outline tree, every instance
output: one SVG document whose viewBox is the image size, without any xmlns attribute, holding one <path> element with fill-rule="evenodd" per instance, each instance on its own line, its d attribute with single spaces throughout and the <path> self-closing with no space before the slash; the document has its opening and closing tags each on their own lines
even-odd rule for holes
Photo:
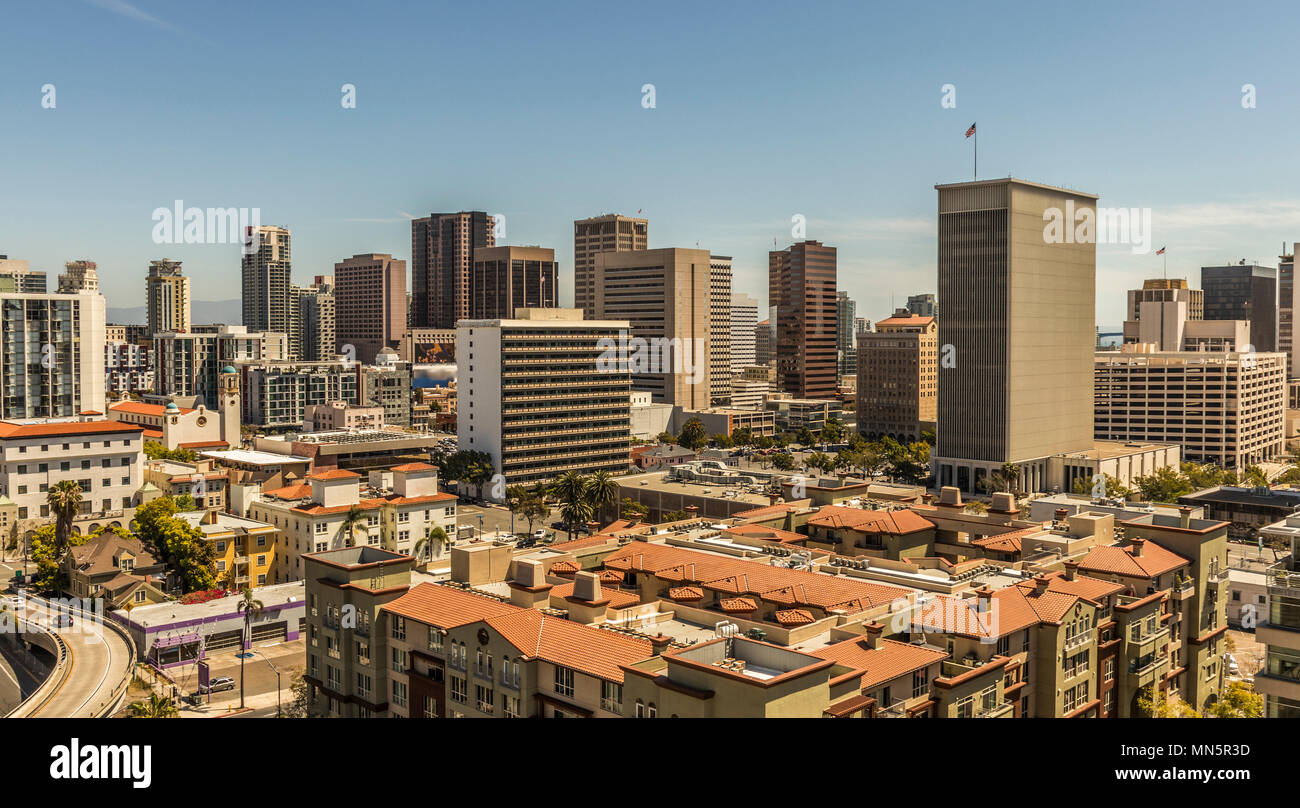
<svg viewBox="0 0 1300 808">
<path fill-rule="evenodd" d="M 666 431 L 659 433 L 656 439 L 660 443 L 666 445 L 671 445 L 677 443 L 677 437 L 670 432 Z"/>
<path fill-rule="evenodd" d="M 1109 474 L 1104 474 L 1104 484 L 1101 497 L 1127 499 L 1133 495 L 1134 491 L 1123 483 L 1117 478 Z M 1086 477 L 1080 477 L 1075 480 L 1073 488 L 1073 493 L 1092 496 L 1096 485 L 1094 481 Z"/>
<path fill-rule="evenodd" d="M 1218 718 L 1262 718 L 1264 713 L 1264 701 L 1262 696 L 1249 688 L 1244 682 L 1234 681 L 1229 683 L 1227 687 L 1220 695 L 1219 699 L 1210 706 L 1208 711 L 1210 716 Z"/>
<path fill-rule="evenodd" d="M 1175 503 L 1179 497 L 1189 493 L 1193 490 L 1187 477 L 1174 470 L 1167 467 L 1163 467 L 1156 470 L 1155 474 L 1135 478 L 1133 482 L 1145 501 L 1152 502 Z"/>
<path fill-rule="evenodd" d="M 252 621 L 261 615 L 264 607 L 262 602 L 254 597 L 251 589 L 246 587 L 243 592 L 242 598 L 237 607 L 237 611 L 243 614 L 244 629 L 242 650 L 246 650 L 252 645 L 251 630 Z M 240 657 L 240 709 L 244 709 L 244 666 L 246 654 L 241 652 Z"/>
<path fill-rule="evenodd" d="M 1266 473 L 1259 465 L 1251 464 L 1246 467 L 1240 476 L 1241 484 L 1246 487 L 1268 487 L 1269 481 Z"/>
<path fill-rule="evenodd" d="M 148 699 L 132 703 L 129 707 L 132 718 L 171 718 L 178 716 L 178 710 L 172 699 L 152 692 Z"/>
<path fill-rule="evenodd" d="M 1189 461 L 1181 463 L 1179 471 L 1186 481 L 1189 491 L 1196 491 L 1220 485 L 1236 485 L 1238 476 L 1231 470 L 1219 467 L 1211 463 L 1197 464 Z"/>
<path fill-rule="evenodd" d="M 726 449 L 731 448 L 735 445 L 732 437 L 724 433 L 716 433 L 709 438 L 709 445 L 715 448 Z"/>
<path fill-rule="evenodd" d="M 772 463 L 775 468 L 782 471 L 792 471 L 795 467 L 794 457 L 788 452 L 782 452 L 772 456 Z"/>
<path fill-rule="evenodd" d="M 1199 713 L 1180 699 L 1176 694 L 1172 696 L 1148 684 L 1139 692 L 1137 705 L 1139 713 L 1142 717 L 1155 718 L 1197 718 L 1202 717 Z"/>
<path fill-rule="evenodd" d="M 351 547 L 356 546 L 357 535 L 361 532 L 367 521 L 367 514 L 357 505 L 352 505 L 349 509 L 340 525 L 340 531 L 344 537 L 344 546 Z"/>
<path fill-rule="evenodd" d="M 50 512 L 55 518 L 55 533 L 56 555 L 61 559 L 68 546 L 75 516 L 79 513 L 82 500 L 82 489 L 79 483 L 73 480 L 63 480 L 50 487 L 47 497 Z"/>
<path fill-rule="evenodd" d="M 618 503 L 619 487 L 618 481 L 608 471 L 601 469 L 593 473 L 590 477 L 586 479 L 583 494 L 586 500 L 591 504 L 593 513 L 600 514 L 606 506 L 614 506 Z"/>
<path fill-rule="evenodd" d="M 753 445 L 754 437 L 751 427 L 739 427 L 732 432 L 730 436 L 734 445 L 741 448 L 745 448 Z"/>
<path fill-rule="evenodd" d="M 550 486 L 550 492 L 563 504 L 570 504 L 584 500 L 587 490 L 587 479 L 577 471 L 571 470 L 560 475 Z"/>
<path fill-rule="evenodd" d="M 290 687 L 293 697 L 289 704 L 283 707 L 280 713 L 280 717 L 287 718 L 308 718 L 310 704 L 309 699 L 309 686 L 302 676 L 301 672 L 296 672 L 292 678 Z"/>
<path fill-rule="evenodd" d="M 973 500 L 966 503 L 963 508 L 963 512 L 975 514 L 984 514 L 988 512 L 989 506 L 984 502 L 977 500 Z"/>
<path fill-rule="evenodd" d="M 476 489 L 491 478 L 494 472 L 494 468 L 490 456 L 482 451 L 460 450 L 445 459 L 441 468 L 443 476 L 447 479 L 474 486 Z"/>
<path fill-rule="evenodd" d="M 989 493 L 998 492 L 1010 493 L 1015 495 L 1020 493 L 1019 486 L 1021 472 L 1019 467 L 1011 463 L 1004 463 L 999 470 L 992 473 L 980 481 L 980 487 Z"/>
<path fill-rule="evenodd" d="M 800 445 L 805 447 L 809 447 L 815 444 L 817 440 L 815 435 L 808 426 L 804 425 L 795 433 L 794 441 Z"/>
<path fill-rule="evenodd" d="M 685 520 L 687 516 L 686 512 L 681 510 L 674 510 L 664 514 L 663 519 L 664 522 L 673 522 Z"/>
<path fill-rule="evenodd" d="M 823 442 L 830 444 L 838 443 L 844 440 L 844 436 L 846 431 L 844 424 L 838 418 L 831 416 L 825 423 L 821 432 L 820 437 Z"/>
<path fill-rule="evenodd" d="M 535 522 L 539 519 L 547 517 L 550 513 L 550 509 L 545 503 L 543 498 L 539 495 L 535 493 L 530 493 L 530 495 L 525 499 L 520 511 L 520 515 L 527 521 L 529 533 L 532 533 Z"/>
<path fill-rule="evenodd" d="M 88 541 L 89 537 L 84 535 L 75 533 L 70 536 L 68 547 L 59 553 L 54 525 L 48 524 L 37 529 L 31 539 L 29 547 L 30 557 L 37 567 L 32 579 L 32 586 L 43 592 L 57 592 L 61 586 L 65 566 L 64 561 L 69 550 Z"/>
<path fill-rule="evenodd" d="M 189 492 L 183 492 L 182 494 L 172 496 L 176 503 L 178 512 L 190 512 L 198 509 L 194 499 Z"/>
<path fill-rule="evenodd" d="M 168 450 L 163 444 L 156 441 L 145 441 L 143 450 L 147 458 L 152 460 L 165 459 L 183 462 L 196 462 L 200 456 L 192 450 L 180 448 Z"/>
<path fill-rule="evenodd" d="M 448 537 L 444 529 L 440 526 L 435 525 L 426 529 L 425 535 L 417 541 L 413 547 L 413 552 L 416 558 L 427 561 L 433 556 L 432 548 L 436 544 L 440 549 L 448 544 Z"/>
<path fill-rule="evenodd" d="M 620 518 L 632 521 L 640 521 L 645 519 L 649 513 L 649 509 L 645 506 L 629 498 L 623 498 L 620 509 Z"/>
<path fill-rule="evenodd" d="M 684 425 L 678 438 L 678 444 L 693 451 L 697 451 L 707 443 L 707 433 L 699 418 L 692 418 Z"/>
<path fill-rule="evenodd" d="M 566 524 L 570 540 L 574 538 L 577 527 L 591 520 L 593 513 L 593 509 L 591 503 L 583 498 L 570 502 L 565 502 L 561 507 L 561 518 Z"/>
<path fill-rule="evenodd" d="M 813 453 L 806 458 L 805 465 L 811 469 L 824 472 L 828 472 L 834 470 L 834 460 L 826 454 L 819 451 Z"/>
<path fill-rule="evenodd" d="M 920 440 L 928 444 L 932 447 L 937 444 L 937 435 L 935 430 L 930 428 L 923 428 L 920 433 Z"/>
</svg>

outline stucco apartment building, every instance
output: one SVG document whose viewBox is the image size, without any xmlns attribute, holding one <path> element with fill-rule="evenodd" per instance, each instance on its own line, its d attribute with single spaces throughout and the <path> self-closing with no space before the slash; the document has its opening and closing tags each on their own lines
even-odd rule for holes
<svg viewBox="0 0 1300 808">
<path fill-rule="evenodd" d="M 455 537 L 457 497 L 437 491 L 437 468 L 423 463 L 410 463 L 392 467 L 393 490 L 362 490 L 362 476 L 353 471 L 338 469 L 313 473 L 305 482 L 263 492 L 249 503 L 249 517 L 277 528 L 283 536 L 273 572 L 273 583 L 301 580 L 305 573 L 303 558 L 306 554 L 324 552 L 353 545 L 380 548 L 396 553 L 414 555 L 418 544 L 421 560 L 443 559 L 447 549 L 434 541 L 424 541 L 431 530 L 440 526 L 449 537 Z M 346 531 L 343 524 L 354 507 L 363 515 L 363 522 Z"/>
<path fill-rule="evenodd" d="M 204 539 L 212 545 L 214 562 L 218 582 L 235 591 L 266 586 L 271 583 L 280 531 L 271 525 L 260 521 L 214 510 L 179 512 L 176 517 L 200 531 Z"/>
</svg>

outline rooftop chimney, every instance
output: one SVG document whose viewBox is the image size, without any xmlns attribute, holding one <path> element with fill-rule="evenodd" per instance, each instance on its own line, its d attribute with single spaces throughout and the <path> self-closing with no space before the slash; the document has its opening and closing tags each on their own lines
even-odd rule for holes
<svg viewBox="0 0 1300 808">
<path fill-rule="evenodd" d="M 526 587 L 533 587 L 545 583 L 542 563 L 534 559 L 521 559 L 516 562 L 516 581 Z"/>
<path fill-rule="evenodd" d="M 653 655 L 661 655 L 668 650 L 672 641 L 672 637 L 660 633 L 659 635 L 648 638 L 652 646 Z"/>
<path fill-rule="evenodd" d="M 1054 521 L 1061 522 L 1065 521 L 1068 517 L 1068 509 L 1064 508 L 1057 508 L 1054 512 Z"/>
<path fill-rule="evenodd" d="M 868 646 L 872 649 L 877 649 L 880 647 L 884 627 L 881 623 L 872 622 L 864 625 Z"/>
<path fill-rule="evenodd" d="M 1138 557 L 1142 556 L 1143 546 L 1145 544 L 1145 540 L 1140 538 L 1133 538 L 1131 541 L 1131 552 L 1133 556 Z"/>
<path fill-rule="evenodd" d="M 1079 563 L 1072 561 L 1066 561 L 1064 564 L 1066 580 L 1072 581 L 1076 580 Z"/>
<path fill-rule="evenodd" d="M 940 489 L 939 504 L 941 505 L 957 507 L 962 507 L 962 501 L 960 489 L 953 486 L 944 486 Z"/>
<path fill-rule="evenodd" d="M 1007 492 L 997 492 L 992 494 L 990 510 L 999 512 L 1008 513 L 1018 511 L 1016 500 L 1012 494 Z"/>
<path fill-rule="evenodd" d="M 1034 576 L 1035 594 L 1040 595 L 1047 592 L 1050 582 L 1050 578 L 1042 573 L 1038 575 Z"/>
<path fill-rule="evenodd" d="M 1190 529 L 1190 516 L 1192 509 L 1190 506 L 1179 506 L 1179 527 L 1185 529 Z"/>
<path fill-rule="evenodd" d="M 977 607 L 982 611 L 989 611 L 991 608 L 991 599 L 994 591 L 987 586 L 982 586 L 974 591 L 977 598 Z"/>
<path fill-rule="evenodd" d="M 589 601 L 599 600 L 601 596 L 601 587 L 598 574 L 588 571 L 575 573 L 573 597 L 578 600 Z"/>
</svg>

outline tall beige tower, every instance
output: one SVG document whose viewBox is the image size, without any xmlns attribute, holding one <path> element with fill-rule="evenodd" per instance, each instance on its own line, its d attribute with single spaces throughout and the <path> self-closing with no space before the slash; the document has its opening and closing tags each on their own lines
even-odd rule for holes
<svg viewBox="0 0 1300 808">
<path fill-rule="evenodd" d="M 668 248 L 633 252 L 601 252 L 595 259 L 595 320 L 627 320 L 630 324 L 628 356 L 631 367 L 633 391 L 650 392 L 654 402 L 673 404 L 688 409 L 704 409 L 710 406 L 711 286 L 712 262 L 709 250 Z"/>
<path fill-rule="evenodd" d="M 574 233 L 575 307 L 583 309 L 585 318 L 591 319 L 595 314 L 595 256 L 602 252 L 644 251 L 648 249 L 648 220 L 615 214 L 608 214 L 597 217 L 574 221 Z"/>
<path fill-rule="evenodd" d="M 65 273 L 60 275 L 58 279 L 58 293 L 99 292 L 99 285 L 96 262 L 83 259 L 70 261 L 65 264 Z"/>
<path fill-rule="evenodd" d="M 938 483 L 979 493 L 982 479 L 1008 462 L 1020 467 L 1022 489 L 1044 490 L 1049 456 L 1093 448 L 1093 354 L 1095 342 L 1096 195 L 1008 178 L 938 186 L 938 297 L 946 307 L 939 321 L 939 375 L 938 438 L 933 467 Z"/>
<path fill-rule="evenodd" d="M 172 332 L 189 332 L 191 325 L 191 304 L 190 279 L 182 275 L 181 261 L 162 259 L 150 262 L 146 285 L 147 328 L 149 335 Z"/>
</svg>

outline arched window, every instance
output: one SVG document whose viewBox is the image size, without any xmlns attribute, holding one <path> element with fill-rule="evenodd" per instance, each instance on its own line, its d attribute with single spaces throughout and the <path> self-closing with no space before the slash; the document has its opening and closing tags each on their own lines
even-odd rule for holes
<svg viewBox="0 0 1300 808">
<path fill-rule="evenodd" d="M 654 703 L 649 703 L 647 710 L 647 718 L 657 718 L 657 709 Z"/>
<path fill-rule="evenodd" d="M 640 718 L 645 718 L 645 706 L 643 702 L 639 699 L 638 699 L 635 706 L 635 717 Z"/>
</svg>

